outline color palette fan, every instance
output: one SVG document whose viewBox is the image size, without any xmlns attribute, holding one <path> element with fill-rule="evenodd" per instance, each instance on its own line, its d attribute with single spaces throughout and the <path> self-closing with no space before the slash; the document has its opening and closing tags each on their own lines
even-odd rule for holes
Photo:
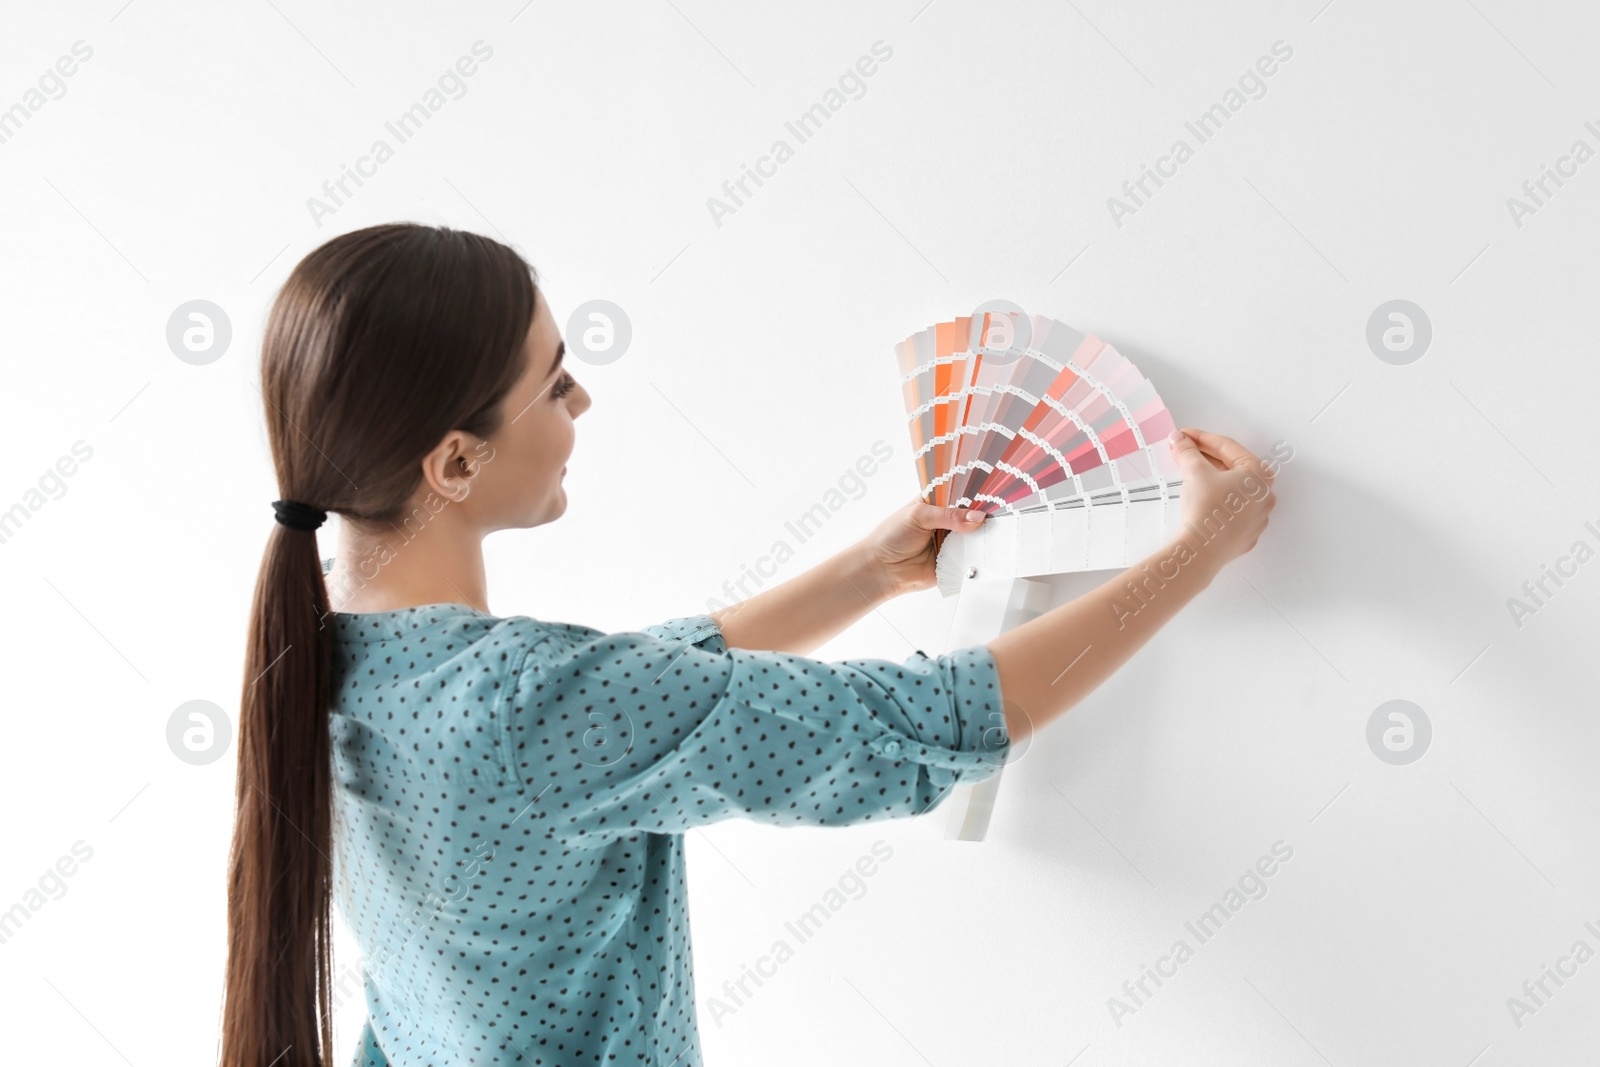
<svg viewBox="0 0 1600 1067">
<path fill-rule="evenodd" d="M 1166 438 L 1176 424 L 1152 382 L 1107 342 L 1052 319 L 1014 310 L 981 310 L 920 331 L 895 346 L 922 499 L 933 504 L 982 510 L 993 516 L 975 533 L 940 538 L 939 587 L 946 596 L 958 592 L 962 579 L 980 576 L 1012 578 L 1131 565 L 1134 555 L 1154 550 L 1177 523 L 1181 479 Z"/>
</svg>

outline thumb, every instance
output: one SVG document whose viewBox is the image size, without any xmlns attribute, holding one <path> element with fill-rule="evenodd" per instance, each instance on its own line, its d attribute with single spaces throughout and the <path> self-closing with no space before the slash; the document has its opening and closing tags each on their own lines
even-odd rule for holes
<svg viewBox="0 0 1600 1067">
<path fill-rule="evenodd" d="M 942 529 L 955 530 L 970 530 L 981 526 L 985 513 L 978 510 L 929 504 L 924 504 L 919 507 L 917 517 L 918 525 L 930 530 Z"/>
</svg>

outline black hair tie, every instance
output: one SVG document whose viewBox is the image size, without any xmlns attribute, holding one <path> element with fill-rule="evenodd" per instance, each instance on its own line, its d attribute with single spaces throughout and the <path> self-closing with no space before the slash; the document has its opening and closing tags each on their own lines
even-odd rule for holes
<svg viewBox="0 0 1600 1067">
<path fill-rule="evenodd" d="M 322 525 L 327 516 L 327 512 L 312 505 L 288 500 L 276 500 L 272 502 L 277 522 L 296 530 L 313 531 Z"/>
</svg>

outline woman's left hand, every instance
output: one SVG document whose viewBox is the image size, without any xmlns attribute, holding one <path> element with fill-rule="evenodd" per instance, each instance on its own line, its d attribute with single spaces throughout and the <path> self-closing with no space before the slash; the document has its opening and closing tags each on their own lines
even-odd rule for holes
<svg viewBox="0 0 1600 1067">
<path fill-rule="evenodd" d="M 891 514 L 862 543 L 873 566 L 890 596 L 931 588 L 937 583 L 935 566 L 937 554 L 933 531 L 943 529 L 960 532 L 981 528 L 983 512 L 924 503 L 919 499 Z M 979 517 L 970 522 L 968 516 Z"/>
</svg>

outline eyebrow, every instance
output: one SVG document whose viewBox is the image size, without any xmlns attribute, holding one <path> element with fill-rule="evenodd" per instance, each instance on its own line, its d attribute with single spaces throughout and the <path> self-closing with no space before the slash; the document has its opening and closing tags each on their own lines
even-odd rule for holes
<svg viewBox="0 0 1600 1067">
<path fill-rule="evenodd" d="M 547 373 L 546 380 L 553 376 L 560 367 L 566 350 L 564 340 L 562 340 L 559 345 L 554 359 L 550 369 Z"/>
</svg>

